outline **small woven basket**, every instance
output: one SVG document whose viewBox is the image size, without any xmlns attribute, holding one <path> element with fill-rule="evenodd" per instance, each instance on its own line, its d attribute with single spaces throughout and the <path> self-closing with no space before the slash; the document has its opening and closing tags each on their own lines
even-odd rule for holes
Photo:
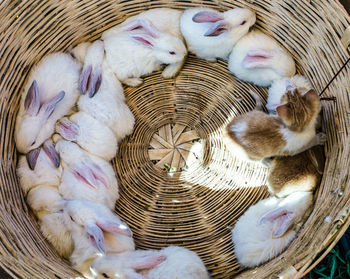
<svg viewBox="0 0 350 279">
<path fill-rule="evenodd" d="M 113 162 L 120 184 L 121 197 L 116 206 L 116 211 L 132 228 L 138 248 L 159 248 L 169 245 L 181 245 L 196 251 L 204 261 L 213 278 L 298 278 L 310 268 L 315 258 L 325 247 L 331 248 L 349 226 L 350 195 L 349 94 L 350 82 L 349 65 L 338 75 L 323 96 L 336 96 L 337 102 L 323 102 L 323 128 L 329 138 L 325 147 L 327 159 L 323 180 L 317 192 L 314 210 L 296 238 L 284 253 L 271 261 L 252 270 L 243 271 L 236 261 L 230 234 L 235 222 L 249 206 L 268 196 L 265 185 L 266 170 L 257 164 L 243 162 L 231 156 L 223 143 L 223 129 L 232 117 L 253 109 L 254 101 L 248 93 L 251 88 L 266 99 L 267 91 L 236 79 L 228 70 L 225 62 L 210 63 L 189 55 L 183 69 L 175 79 L 163 80 L 159 71 L 145 78 L 144 84 L 137 88 L 124 88 L 127 101 L 136 118 L 135 130 L 120 146 L 118 155 Z M 21 89 L 31 69 L 43 56 L 56 51 L 64 51 L 80 42 L 97 40 L 103 31 L 121 22 L 127 17 L 152 8 L 165 7 L 182 9 L 198 6 L 206 6 L 221 10 L 245 6 L 257 12 L 257 28 L 278 40 L 295 57 L 298 71 L 306 75 L 318 91 L 322 90 L 349 57 L 349 51 L 341 42 L 345 29 L 349 26 L 350 18 L 337 0 L 282 0 L 192 1 L 188 0 L 174 1 L 61 0 L 31 1 L 3 0 L 0 5 L 0 165 L 0 265 L 15 278 L 74 278 L 79 276 L 55 251 L 41 235 L 36 221 L 26 204 L 16 176 L 17 155 L 13 136 L 16 116 L 19 106 Z"/>
</svg>

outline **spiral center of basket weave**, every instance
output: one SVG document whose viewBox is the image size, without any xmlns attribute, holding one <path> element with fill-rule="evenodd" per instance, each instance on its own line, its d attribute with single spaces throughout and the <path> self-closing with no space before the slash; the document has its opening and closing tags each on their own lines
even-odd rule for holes
<svg viewBox="0 0 350 279">
<path fill-rule="evenodd" d="M 155 165 L 157 167 L 170 172 L 177 172 L 185 169 L 195 160 L 199 158 L 193 147 L 200 142 L 197 132 L 184 125 L 178 124 L 166 124 L 159 129 L 152 137 L 148 153 L 150 159 Z"/>
</svg>

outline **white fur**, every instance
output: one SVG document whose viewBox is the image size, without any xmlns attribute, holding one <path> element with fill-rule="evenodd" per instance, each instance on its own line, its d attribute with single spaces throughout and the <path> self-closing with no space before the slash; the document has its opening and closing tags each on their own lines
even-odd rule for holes
<svg viewBox="0 0 350 279">
<path fill-rule="evenodd" d="M 277 105 L 281 104 L 281 99 L 283 95 L 287 92 L 287 87 L 289 83 L 294 84 L 295 87 L 299 90 L 304 90 L 301 92 L 305 93 L 309 90 L 313 88 L 312 87 L 310 83 L 304 76 L 300 75 L 295 75 L 294 77 L 288 78 L 284 77 L 273 81 L 271 86 L 268 91 L 268 95 L 266 107 L 270 110 L 270 114 L 274 114 L 276 113 L 272 113 L 270 108 L 274 109 Z"/>
<path fill-rule="evenodd" d="M 234 47 L 230 55 L 229 60 L 228 67 L 231 72 L 240 79 L 253 83 L 259 86 L 270 86 L 274 80 L 284 77 L 290 77 L 294 75 L 296 70 L 294 61 L 290 54 L 285 50 L 273 39 L 259 31 L 252 31 L 238 41 Z M 242 61 L 246 58 L 248 52 L 256 49 L 260 49 L 273 52 L 273 57 L 271 60 L 271 65 L 267 67 L 245 68 Z"/>
<path fill-rule="evenodd" d="M 306 211 L 312 204 L 313 197 L 311 192 L 296 192 L 284 198 L 270 197 L 259 202 L 248 209 L 238 220 L 232 232 L 232 237 L 235 250 L 235 254 L 239 263 L 244 266 L 250 267 L 254 267 L 275 257 L 285 249 L 294 238 L 301 225 L 302 219 Z M 276 221 L 259 224 L 260 219 L 267 213 L 276 209 L 285 209 L 295 213 L 294 224 L 298 226 L 291 230 L 279 238 L 273 238 L 273 229 L 278 225 Z"/>
<path fill-rule="evenodd" d="M 137 86 L 141 84 L 142 80 L 140 77 L 161 69 L 161 64 L 170 64 L 163 72 L 163 77 L 168 78 L 173 77 L 177 72 L 183 63 L 187 52 L 187 50 L 181 39 L 161 32 L 157 38 L 148 38 L 152 42 L 153 46 L 146 46 L 135 40 L 133 36 L 147 37 L 147 33 L 137 30 L 132 31 L 123 31 L 117 32 L 111 36 L 101 36 L 104 41 L 107 63 L 120 81 L 131 86 Z M 170 52 L 175 52 L 175 55 L 171 55 Z"/>
<path fill-rule="evenodd" d="M 104 205 L 80 200 L 73 200 L 67 202 L 64 209 L 64 221 L 68 229 L 71 231 L 74 242 L 74 250 L 70 258 L 73 267 L 84 275 L 84 276 L 91 277 L 90 266 L 91 262 L 96 258 L 102 254 L 92 243 L 86 232 L 86 227 L 90 225 L 98 227 L 98 222 L 109 221 L 126 226 L 121 220 L 106 207 Z M 135 248 L 134 243 L 132 238 L 114 233 L 103 231 L 106 253 L 119 253 L 134 250 Z"/>
<path fill-rule="evenodd" d="M 33 188 L 39 186 L 49 186 L 47 187 L 56 186 L 56 187 L 60 184 L 62 172 L 62 167 L 55 168 L 55 167 L 49 158 L 43 150 L 41 150 L 38 157 L 35 169 L 31 170 L 29 167 L 25 156 L 20 156 L 19 159 L 17 169 L 17 173 L 19 180 L 20 185 L 25 195 Z"/>
<path fill-rule="evenodd" d="M 79 95 L 78 88 L 78 82 L 80 70 L 80 64 L 75 61 L 70 55 L 62 53 L 53 53 L 42 59 L 33 69 L 22 92 L 21 102 L 19 112 L 16 121 L 15 135 L 16 147 L 20 152 L 25 153 L 38 147 L 53 134 L 55 122 L 69 112 L 75 103 Z M 65 94 L 64 98 L 56 105 L 52 114 L 47 119 L 44 114 L 39 111 L 38 115 L 32 116 L 27 114 L 24 108 L 24 101 L 28 91 L 34 80 L 37 81 L 40 100 L 41 104 L 49 100 L 63 90 Z"/>
<path fill-rule="evenodd" d="M 310 142 L 316 135 L 316 131 L 315 127 L 316 123 L 316 118 L 309 126 L 309 127 L 305 129 L 301 132 L 300 133 L 294 132 L 286 128 L 282 128 L 281 132 L 282 132 L 283 137 L 286 142 L 286 144 L 283 149 L 283 151 L 292 152 L 298 152 L 298 150 L 300 150 Z"/>
<path fill-rule="evenodd" d="M 62 123 L 68 123 L 68 127 L 71 121 L 76 124 L 78 129 L 78 134 L 72 139 L 68 137 L 67 140 L 75 141 L 78 145 L 89 153 L 96 156 L 108 161 L 115 157 L 118 147 L 118 143 L 113 131 L 103 124 L 91 116 L 84 112 L 79 112 L 70 116 L 69 119 L 70 121 L 65 121 Z M 57 132 L 59 132 L 65 139 L 64 132 L 64 128 L 61 132 L 60 128 L 61 124 L 59 122 L 56 127 Z"/>
<path fill-rule="evenodd" d="M 91 268 L 95 277 L 93 278 L 104 278 L 102 274 L 104 273 L 111 278 L 126 279 L 132 279 L 136 278 L 143 279 L 165 279 L 206 279 L 210 277 L 202 261 L 197 254 L 185 248 L 176 246 L 170 246 L 159 251 L 153 250 L 137 250 L 120 254 L 106 256 L 98 258 L 92 263 Z M 162 255 L 167 258 L 152 269 L 145 269 L 137 275 L 137 261 L 142 262 L 142 258 L 151 255 Z"/>
<path fill-rule="evenodd" d="M 136 19 L 144 18 L 150 22 L 161 32 L 167 33 L 172 36 L 179 37 L 177 38 L 182 38 L 180 27 L 180 20 L 182 13 L 182 11 L 174 9 L 164 8 L 156 8 L 154 9 L 150 9 L 143 12 L 137 15 L 130 17 L 125 20 L 123 24 L 127 24 Z M 116 33 L 118 33 L 121 25 L 118 25 L 114 27 L 107 30 L 102 34 L 104 38 L 112 36 Z"/>
<path fill-rule="evenodd" d="M 184 37 L 185 37 L 188 49 L 199 57 L 208 60 L 212 60 L 219 58 L 226 60 L 231 52 L 233 47 L 238 40 L 247 33 L 249 29 L 255 22 L 256 18 L 255 13 L 248 9 L 238 8 L 232 9 L 222 13 L 225 22 L 231 29 L 228 31 L 223 33 L 218 36 L 213 37 L 203 36 L 212 25 L 212 23 L 202 22 L 204 23 L 197 23 L 192 20 L 193 16 L 199 12 L 204 11 L 209 11 L 218 12 L 209 8 L 193 8 L 185 10 L 181 18 L 181 30 Z M 240 23 L 246 20 L 246 22 L 242 27 Z"/>
<path fill-rule="evenodd" d="M 66 199 L 79 199 L 88 200 L 105 204 L 111 209 L 114 208 L 116 201 L 119 197 L 117 180 L 113 168 L 110 163 L 104 160 L 86 153 L 77 145 L 75 143 L 60 139 L 56 144 L 56 148 L 60 155 L 63 168 L 62 180 L 59 189 L 60 194 Z M 95 169 L 96 164 L 100 170 L 99 173 L 102 173 L 104 181 L 98 180 L 96 182 L 95 188 L 88 185 L 74 175 L 74 168 L 77 166 L 87 170 L 90 166 Z"/>
<path fill-rule="evenodd" d="M 40 226 L 40 228 L 44 236 L 55 248 L 59 254 L 61 256 L 65 258 L 69 258 L 74 249 L 74 245 L 73 240 L 71 234 L 67 229 L 64 223 L 63 214 L 61 211 L 56 213 L 48 214 L 43 217 Z"/>
<path fill-rule="evenodd" d="M 120 141 L 132 132 L 135 121 L 134 116 L 126 104 L 122 85 L 110 69 L 105 60 L 102 63 L 102 82 L 100 88 L 93 98 L 91 98 L 87 95 L 83 95 L 79 98 L 78 105 L 79 109 L 85 112 L 110 128 L 114 133 L 118 141 Z M 74 48 L 72 52 L 77 59 L 81 62 L 84 62 L 86 53 L 90 44 L 83 43 Z"/>
<path fill-rule="evenodd" d="M 39 220 L 41 220 L 43 216 L 49 213 L 59 212 L 62 208 L 63 197 L 59 194 L 57 185 L 52 187 L 46 186 L 41 186 L 33 188 L 29 191 L 26 198 L 27 202 L 35 213 Z"/>
</svg>

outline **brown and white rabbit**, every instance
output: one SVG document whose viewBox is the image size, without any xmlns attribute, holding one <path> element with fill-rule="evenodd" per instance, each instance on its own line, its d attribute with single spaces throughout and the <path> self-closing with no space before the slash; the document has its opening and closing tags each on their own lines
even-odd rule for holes
<svg viewBox="0 0 350 279">
<path fill-rule="evenodd" d="M 278 197 L 284 197 L 294 192 L 303 191 L 313 191 L 320 182 L 325 163 L 324 149 L 320 146 L 315 146 L 310 149 L 293 156 L 277 157 L 273 159 L 270 165 L 267 178 L 269 193 Z"/>
<path fill-rule="evenodd" d="M 234 155 L 242 156 L 251 160 L 260 160 L 275 156 L 285 156 L 294 155 L 304 151 L 313 146 L 323 144 L 326 139 L 325 134 L 321 133 L 316 134 L 316 120 L 320 110 L 320 99 L 316 92 L 312 89 L 302 96 L 296 88 L 287 92 L 281 99 L 281 104 L 276 108 L 277 116 L 269 115 L 256 109 L 252 111 L 234 118 L 226 127 L 226 133 L 225 137 L 227 141 L 229 149 Z M 252 92 L 257 101 L 257 107 L 261 107 L 261 102 L 257 96 Z"/>
</svg>

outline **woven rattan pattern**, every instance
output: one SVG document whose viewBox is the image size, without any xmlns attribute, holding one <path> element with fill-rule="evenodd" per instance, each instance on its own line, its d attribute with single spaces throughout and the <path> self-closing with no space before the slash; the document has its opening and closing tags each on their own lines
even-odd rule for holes
<svg viewBox="0 0 350 279">
<path fill-rule="evenodd" d="M 266 90 L 241 82 L 229 73 L 225 62 L 209 63 L 190 55 L 178 77 L 172 80 L 163 80 L 158 72 L 146 78 L 144 84 L 137 88 L 124 88 L 127 101 L 136 117 L 134 133 L 120 145 L 119 153 L 114 162 L 121 189 L 121 198 L 116 205 L 116 211 L 132 228 L 138 248 L 158 248 L 173 244 L 185 246 L 198 252 L 215 278 L 231 278 L 241 270 L 235 260 L 230 232 L 236 220 L 250 205 L 267 196 L 265 188 L 258 186 L 264 183 L 266 170 L 257 164 L 246 164 L 232 157 L 225 149 L 222 138 L 223 126 L 236 115 L 251 110 L 254 106 L 254 102 L 247 92 L 252 89 L 266 98 Z M 246 1 L 105 1 L 95 0 L 87 1 L 69 0 L 25 1 L 3 0 L 0 5 L 0 89 L 0 203 L 0 265 L 14 277 L 28 278 L 70 278 L 77 275 L 66 262 L 59 258 L 40 233 L 37 224 L 26 205 L 15 174 L 17 156 L 13 136 L 16 114 L 18 110 L 20 91 L 32 66 L 48 53 L 66 49 L 80 42 L 98 38 L 104 30 L 120 22 L 129 16 L 150 8 L 167 7 L 182 9 L 194 6 L 204 5 L 223 10 L 239 6 L 245 6 L 257 11 L 257 27 L 275 38 L 289 50 L 297 61 L 299 71 L 304 73 L 311 80 L 314 87 L 320 91 L 338 70 L 349 54 L 339 41 L 350 20 L 338 2 L 334 0 Z M 350 78 L 348 65 L 326 92 L 325 96 L 336 95 L 337 103 L 324 103 L 324 129 L 329 137 L 326 149 L 328 159 L 324 177 L 318 192 L 314 210 L 301 232 L 285 253 L 263 266 L 238 274 L 239 278 L 269 278 L 292 266 L 302 273 L 309 265 L 314 256 L 331 241 L 340 237 L 348 225 L 347 212 L 350 194 L 348 169 L 350 164 L 349 131 L 349 98 Z M 174 171 L 163 170 L 160 162 L 166 155 L 154 159 L 150 152 L 155 133 L 166 141 L 170 140 L 164 127 L 186 127 L 182 132 L 192 131 L 197 137 L 186 142 L 181 155 L 185 162 L 184 168 Z M 323 220 L 327 216 L 331 216 L 331 222 L 326 224 Z M 171 164 L 178 159 L 172 157 L 166 159 Z M 330 192 L 339 186 L 340 190 L 334 194 Z"/>
</svg>

